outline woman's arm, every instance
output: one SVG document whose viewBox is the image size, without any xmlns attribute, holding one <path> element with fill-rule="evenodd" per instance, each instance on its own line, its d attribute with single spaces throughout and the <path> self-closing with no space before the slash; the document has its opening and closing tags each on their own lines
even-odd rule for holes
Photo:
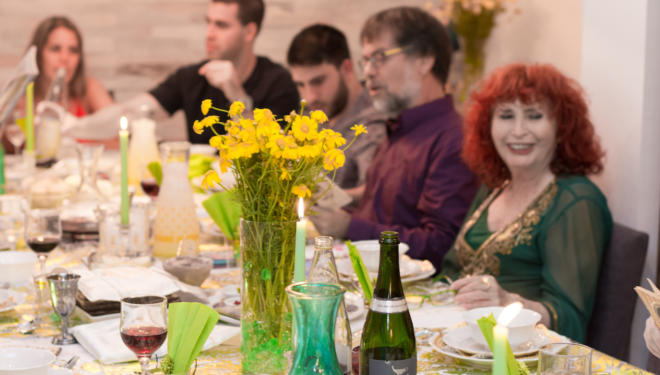
<svg viewBox="0 0 660 375">
<path fill-rule="evenodd" d="M 101 84 L 99 81 L 89 76 L 86 80 L 86 97 L 84 101 L 87 105 L 85 106 L 90 109 L 90 113 L 93 113 L 104 107 L 111 105 L 113 101 L 108 92 Z"/>
</svg>

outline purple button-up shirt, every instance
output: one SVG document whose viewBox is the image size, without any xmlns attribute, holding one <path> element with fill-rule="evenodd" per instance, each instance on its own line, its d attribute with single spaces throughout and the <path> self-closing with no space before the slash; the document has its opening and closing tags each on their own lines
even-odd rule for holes
<svg viewBox="0 0 660 375">
<path fill-rule="evenodd" d="M 461 119 L 453 106 L 452 98 L 448 95 L 440 99 L 403 111 L 396 122 L 388 125 L 388 137 L 379 147 L 369 169 L 364 195 L 357 210 L 353 212 L 346 237 L 353 240 L 374 239 L 379 237 L 381 231 L 392 230 L 399 232 L 400 240 L 410 245 L 409 256 L 419 259 L 429 259 L 439 271 L 444 255 L 453 243 L 478 186 L 476 178 L 461 159 L 462 134 Z"/>
</svg>

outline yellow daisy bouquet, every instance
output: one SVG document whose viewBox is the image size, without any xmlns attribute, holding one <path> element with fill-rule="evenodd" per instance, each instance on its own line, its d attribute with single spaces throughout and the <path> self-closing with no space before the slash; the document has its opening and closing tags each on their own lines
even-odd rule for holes
<svg viewBox="0 0 660 375">
<path fill-rule="evenodd" d="M 278 118 L 268 109 L 256 109 L 246 113 L 244 103 L 234 102 L 228 111 L 214 107 L 211 100 L 204 100 L 200 106 L 205 118 L 194 123 L 194 131 L 200 134 L 205 131 L 212 131 L 214 135 L 209 142 L 219 152 L 219 168 L 222 175 L 231 169 L 236 181 L 232 191 L 242 210 L 240 237 L 242 277 L 241 298 L 241 347 L 243 371 L 249 373 L 282 373 L 287 367 L 286 352 L 291 350 L 291 316 L 285 290 L 293 277 L 296 221 L 298 217 L 296 203 L 299 197 L 310 200 L 310 206 L 323 195 L 324 191 L 316 191 L 318 183 L 329 174 L 333 176 L 346 160 L 344 152 L 366 128 L 362 125 L 353 125 L 354 137 L 350 143 L 338 132 L 320 127 L 329 120 L 322 111 L 313 111 L 308 115 L 303 114 L 306 102 L 302 102 L 300 111 Z M 225 187 L 217 171 L 210 171 L 203 178 L 202 186 L 207 189 L 216 184 Z M 218 115 L 207 115 L 211 109 L 228 113 L 228 120 L 222 123 Z M 217 127 L 223 127 L 225 132 L 219 132 Z"/>
<path fill-rule="evenodd" d="M 193 125 L 194 131 L 199 134 L 209 130 L 215 134 L 208 143 L 219 151 L 219 165 L 222 173 L 232 170 L 236 178 L 235 193 L 242 209 L 244 219 L 254 221 L 288 221 L 297 220 L 296 201 L 298 196 L 310 200 L 313 192 L 326 173 L 333 173 L 345 163 L 345 151 L 361 133 L 368 132 L 363 124 L 352 126 L 355 135 L 349 145 L 341 134 L 330 129 L 320 129 L 320 125 L 329 120 L 322 111 L 313 111 L 308 115 L 303 115 L 305 101 L 302 102 L 300 113 L 293 112 L 282 119 L 276 118 L 269 109 L 255 109 L 246 115 L 244 103 L 234 102 L 228 111 L 213 107 L 211 99 L 202 101 L 202 113 L 207 116 Z M 207 189 L 216 184 L 223 186 L 217 171 L 210 171 L 203 177 L 202 186 Z M 210 109 L 228 113 L 230 119 L 222 123 L 217 115 L 207 115 Z M 220 134 L 215 126 L 223 126 L 227 134 Z"/>
</svg>

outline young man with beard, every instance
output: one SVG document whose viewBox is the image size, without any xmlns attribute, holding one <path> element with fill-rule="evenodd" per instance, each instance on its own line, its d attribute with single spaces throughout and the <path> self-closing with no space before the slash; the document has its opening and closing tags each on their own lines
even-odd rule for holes
<svg viewBox="0 0 660 375">
<path fill-rule="evenodd" d="M 343 33 L 334 27 L 322 24 L 314 24 L 303 29 L 293 38 L 287 54 L 288 65 L 301 98 L 306 100 L 308 110 L 323 110 L 329 118 L 328 127 L 340 133 L 349 141 L 354 136 L 350 127 L 356 124 L 364 124 L 369 133 L 360 135 L 355 142 L 346 152 L 346 161 L 343 167 L 337 170 L 334 182 L 354 197 L 362 195 L 368 168 L 377 146 L 385 138 L 385 116 L 374 109 L 368 93 L 358 80 L 351 57 L 347 41 Z"/>
<path fill-rule="evenodd" d="M 233 101 L 242 101 L 248 110 L 255 108 L 269 108 L 277 116 L 284 116 L 299 107 L 299 95 L 288 71 L 283 67 L 262 56 L 257 56 L 254 52 L 254 43 L 261 26 L 264 14 L 264 0 L 211 0 L 206 15 L 206 44 L 207 60 L 180 68 L 151 90 L 125 103 L 109 107 L 77 123 L 69 124 L 67 133 L 77 138 L 94 139 L 109 135 L 116 136 L 116 125 L 120 116 L 145 104 L 154 109 L 157 118 L 173 114 L 178 110 L 183 109 L 186 117 L 188 138 L 191 143 L 206 143 L 213 134 L 207 131 L 200 135 L 193 132 L 192 126 L 195 120 L 201 120 L 204 116 L 199 108 L 203 99 L 212 99 L 214 106 L 218 108 L 228 108 Z M 222 122 L 226 120 L 226 114 L 218 113 Z"/>
<path fill-rule="evenodd" d="M 453 99 L 444 92 L 451 58 L 451 43 L 442 25 L 431 15 L 418 8 L 410 7 L 397 7 L 380 12 L 368 18 L 361 32 L 362 62 L 367 87 L 376 108 L 389 113 L 392 120 L 387 123 L 387 139 L 378 149 L 368 172 L 365 192 L 356 211 L 352 215 L 340 210 L 319 210 L 319 215 L 311 217 L 320 233 L 353 240 L 376 239 L 383 230 L 399 231 L 401 241 L 410 245 L 408 255 L 413 258 L 430 260 L 439 271 L 443 257 L 452 244 L 477 189 L 477 181 L 461 158 L 462 132 L 460 115 L 453 108 Z"/>
</svg>

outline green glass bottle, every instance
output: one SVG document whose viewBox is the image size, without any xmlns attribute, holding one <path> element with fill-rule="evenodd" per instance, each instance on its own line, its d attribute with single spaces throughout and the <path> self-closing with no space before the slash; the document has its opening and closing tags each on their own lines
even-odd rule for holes
<svg viewBox="0 0 660 375">
<path fill-rule="evenodd" d="M 417 362 L 414 329 L 404 294 L 400 276 L 398 247 L 399 243 L 398 233 L 393 231 L 386 231 L 381 233 L 380 240 L 380 256 L 378 276 L 371 304 L 369 309 L 361 338 L 360 355 L 360 375 L 415 375 L 417 371 Z"/>
</svg>

